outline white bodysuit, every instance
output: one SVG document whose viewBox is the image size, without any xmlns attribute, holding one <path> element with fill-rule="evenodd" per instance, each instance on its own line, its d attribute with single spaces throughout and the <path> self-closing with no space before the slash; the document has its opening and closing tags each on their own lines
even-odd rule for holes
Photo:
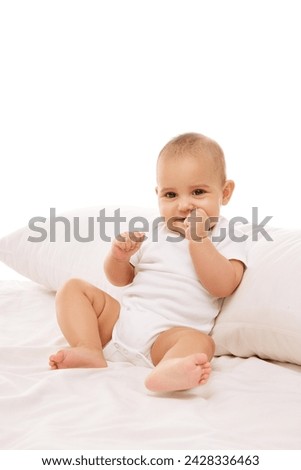
<svg viewBox="0 0 301 470">
<path fill-rule="evenodd" d="M 214 297 L 205 290 L 198 279 L 189 253 L 188 240 L 178 234 L 167 229 L 166 224 L 162 222 L 154 228 L 148 239 L 143 242 L 140 249 L 130 260 L 135 268 L 135 279 L 125 290 L 122 300 L 122 305 L 119 318 L 113 330 L 112 341 L 105 349 L 105 355 L 109 361 L 116 349 L 129 361 L 139 365 L 152 365 L 150 358 L 150 349 L 159 333 L 176 326 L 184 326 L 194 328 L 206 333 L 210 333 L 221 306 L 222 299 Z M 230 239 L 228 221 L 221 216 L 210 236 L 218 251 L 228 259 L 236 259 L 241 261 L 246 265 L 247 249 L 246 236 L 236 228 Z M 237 241 L 232 241 L 235 236 Z"/>
</svg>

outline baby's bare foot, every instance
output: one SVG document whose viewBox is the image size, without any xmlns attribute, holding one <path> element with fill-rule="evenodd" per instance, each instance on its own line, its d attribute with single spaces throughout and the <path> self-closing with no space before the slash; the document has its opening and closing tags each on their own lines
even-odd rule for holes
<svg viewBox="0 0 301 470">
<path fill-rule="evenodd" d="M 162 392 L 186 390 L 197 386 L 206 383 L 211 371 L 211 367 L 206 354 L 202 353 L 197 353 L 181 358 L 167 359 L 160 362 L 146 379 L 145 384 L 148 389 L 152 391 Z"/>
<path fill-rule="evenodd" d="M 107 367 L 107 364 L 105 360 L 101 351 L 96 349 L 91 349 L 84 347 L 73 347 L 71 348 L 67 348 L 59 351 L 55 354 L 51 355 L 49 359 L 49 364 L 51 369 L 80 368 L 100 368 Z"/>
</svg>

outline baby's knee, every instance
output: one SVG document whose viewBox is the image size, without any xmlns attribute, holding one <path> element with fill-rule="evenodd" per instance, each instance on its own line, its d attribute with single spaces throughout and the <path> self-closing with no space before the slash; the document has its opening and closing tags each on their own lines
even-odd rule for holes
<svg viewBox="0 0 301 470">
<path fill-rule="evenodd" d="M 77 278 L 69 278 L 71 279 L 67 280 L 57 292 L 56 295 L 56 300 L 60 300 L 59 299 L 75 292 L 83 291 L 85 287 L 85 283 L 86 282 L 81 279 Z"/>
<path fill-rule="evenodd" d="M 209 335 L 209 334 L 193 328 L 184 328 L 183 331 L 183 335 L 187 335 L 187 339 L 197 343 L 201 344 L 203 349 L 205 350 L 207 354 L 210 359 L 214 356 L 215 348 L 215 343 L 211 335 Z"/>
<path fill-rule="evenodd" d="M 198 338 L 201 343 L 206 345 L 206 348 L 210 354 L 211 351 L 212 356 L 214 355 L 215 347 L 215 343 L 212 337 L 208 334 L 199 330 L 187 328 L 187 333 L 190 337 L 191 334 L 191 339 L 195 338 L 197 340 Z"/>
</svg>

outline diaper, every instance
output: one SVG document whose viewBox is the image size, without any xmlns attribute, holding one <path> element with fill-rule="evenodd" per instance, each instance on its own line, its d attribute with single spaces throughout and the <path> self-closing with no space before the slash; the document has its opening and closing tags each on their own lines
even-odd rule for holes
<svg viewBox="0 0 301 470">
<path fill-rule="evenodd" d="M 116 362 L 127 362 L 131 363 L 136 366 L 149 367 L 153 368 L 154 366 L 148 353 L 147 357 L 138 351 L 132 349 L 126 346 L 119 341 L 113 338 L 103 349 L 104 356 L 107 361 Z"/>
</svg>

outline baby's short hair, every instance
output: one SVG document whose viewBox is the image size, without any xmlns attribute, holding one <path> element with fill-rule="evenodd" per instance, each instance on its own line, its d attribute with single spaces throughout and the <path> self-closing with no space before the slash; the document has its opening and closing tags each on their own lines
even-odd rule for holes
<svg viewBox="0 0 301 470">
<path fill-rule="evenodd" d="M 226 167 L 224 153 L 222 149 L 216 141 L 199 133 L 185 133 L 171 139 L 163 148 L 159 154 L 158 160 L 165 156 L 184 157 L 188 155 L 192 155 L 198 157 L 200 157 L 205 154 L 211 157 L 214 164 L 216 172 L 220 173 L 222 184 L 224 184 L 226 180 Z"/>
</svg>

